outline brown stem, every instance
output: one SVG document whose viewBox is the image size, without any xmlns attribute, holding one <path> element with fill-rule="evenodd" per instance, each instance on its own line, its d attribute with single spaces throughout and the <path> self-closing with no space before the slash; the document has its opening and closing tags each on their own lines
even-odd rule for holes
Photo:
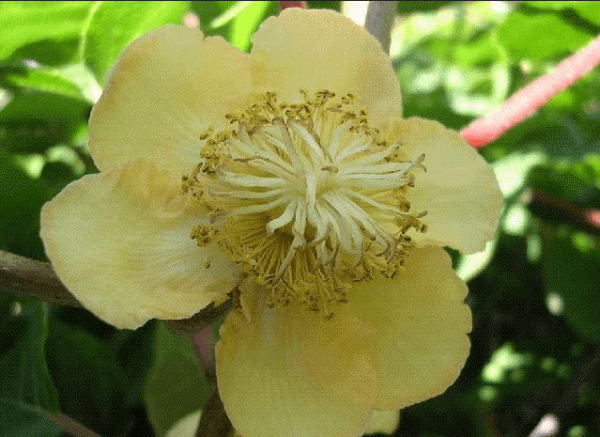
<svg viewBox="0 0 600 437">
<path fill-rule="evenodd" d="M 173 332 L 182 334 L 185 333 L 196 333 L 208 327 L 217 319 L 226 313 L 230 307 L 230 301 L 226 301 L 226 302 L 216 307 L 212 303 L 198 313 L 188 319 L 178 320 L 166 320 L 165 322 L 168 328 L 170 328 Z"/>
<path fill-rule="evenodd" d="M 36 261 L 6 252 L 0 250 L 0 292 L 5 292 L 23 296 L 32 297 L 39 300 L 54 304 L 58 304 L 78 307 L 82 306 L 60 281 L 49 263 L 45 263 Z"/>
<path fill-rule="evenodd" d="M 561 214 L 566 218 L 576 223 L 583 231 L 594 234 L 600 234 L 600 221 L 596 218 L 600 213 L 598 210 L 584 207 L 562 199 L 557 198 L 545 192 L 530 188 L 525 192 L 522 202 L 529 205 L 539 205 L 550 209 Z"/>
<path fill-rule="evenodd" d="M 52 414 L 45 412 L 41 413 L 52 422 L 74 437 L 100 437 L 100 435 L 91 430 L 84 425 L 70 417 L 62 413 L 58 414 Z"/>
<path fill-rule="evenodd" d="M 365 26 L 368 31 L 381 43 L 382 47 L 387 54 L 389 52 L 391 41 L 391 31 L 396 13 L 397 1 L 371 1 L 369 4 Z"/>
<path fill-rule="evenodd" d="M 201 419 L 196 433 L 196 437 L 226 437 L 232 429 L 232 425 L 228 418 L 218 392 L 216 389 L 213 394 L 209 399 L 207 404 L 202 412 Z"/>
<path fill-rule="evenodd" d="M 78 307 L 83 307 L 80 303 L 61 282 L 52 268 L 51 264 L 33 260 L 0 250 L 0 292 L 29 297 L 52 304 L 57 304 Z M 211 304 L 189 319 L 167 321 L 167 325 L 176 332 L 197 332 L 207 327 L 229 309 L 230 305 L 226 302 L 217 307 Z"/>
</svg>

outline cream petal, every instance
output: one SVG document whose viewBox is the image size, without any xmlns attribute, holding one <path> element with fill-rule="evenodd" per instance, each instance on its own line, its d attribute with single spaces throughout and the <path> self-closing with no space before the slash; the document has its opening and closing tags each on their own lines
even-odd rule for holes
<svg viewBox="0 0 600 437">
<path fill-rule="evenodd" d="M 218 129 L 226 125 L 225 114 L 235 112 L 246 105 L 250 89 L 249 56 L 234 48 L 220 37 L 205 37 L 199 30 L 169 25 L 150 32 L 132 42 L 121 54 L 108 76 L 103 94 L 92 110 L 89 125 L 89 146 L 98 168 L 105 170 L 120 163 L 137 159 L 154 160 L 173 172 L 177 178 L 190 171 L 197 162 L 200 145 L 199 136 L 211 125 Z"/>
<path fill-rule="evenodd" d="M 241 280 L 241 272 L 214 244 L 199 248 L 190 237 L 190 229 L 200 221 L 199 214 L 188 199 L 182 195 L 178 187 L 171 185 L 169 173 L 148 162 L 133 162 L 126 165 L 113 168 L 109 172 L 86 176 L 68 186 L 57 196 L 43 207 L 41 217 L 41 234 L 47 254 L 59 278 L 83 305 L 101 319 L 119 328 L 135 329 L 150 319 L 179 319 L 189 317 L 234 288 Z"/>
<path fill-rule="evenodd" d="M 378 389 L 376 409 L 382 410 L 400 409 L 440 394 L 455 381 L 467 358 L 470 348 L 469 334 L 472 324 L 470 309 L 463 302 L 467 292 L 467 287 L 452 270 L 450 257 L 443 249 L 436 247 L 414 248 L 408 256 L 404 270 L 393 279 L 378 279 L 356 286 L 349 294 L 349 306 L 354 315 L 376 327 L 374 350 L 374 359 L 377 372 Z"/>
<path fill-rule="evenodd" d="M 398 427 L 400 422 L 400 411 L 394 410 L 375 410 L 372 415 L 369 424 L 365 430 L 365 434 L 369 434 L 382 433 L 388 435 L 393 434 Z"/>
<path fill-rule="evenodd" d="M 433 244 L 452 247 L 464 253 L 475 253 L 485 249 L 486 242 L 494 238 L 503 202 L 502 194 L 492 168 L 459 134 L 434 121 L 417 118 L 412 118 L 399 122 L 397 130 L 398 138 L 404 146 L 408 155 L 414 159 L 424 152 L 426 172 L 421 171 L 416 173 L 415 187 L 408 190 L 406 196 L 411 205 L 411 210 L 415 212 L 428 211 L 422 221 L 429 226 L 427 232 L 410 234 L 415 241 L 422 244 Z"/>
<path fill-rule="evenodd" d="M 359 97 L 358 104 L 368 110 L 372 125 L 384 129 L 389 121 L 401 116 L 401 97 L 399 83 L 388 56 L 383 51 L 379 42 L 363 28 L 340 14 L 329 10 L 304 10 L 289 7 L 276 17 L 266 19 L 253 37 L 253 47 L 251 53 L 253 82 L 255 89 L 263 91 L 277 91 L 285 102 L 299 100 L 301 88 L 311 93 L 318 90 L 327 89 L 340 95 L 351 93 Z"/>
<path fill-rule="evenodd" d="M 230 313 L 221 329 L 221 339 L 216 348 L 218 388 L 227 413 L 237 431 L 245 437 L 344 437 L 361 436 L 373 407 L 376 384 L 371 358 L 373 330 L 370 326 L 348 315 L 347 308 L 341 308 L 327 321 L 322 314 L 309 312 L 294 302 L 282 309 L 272 309 L 265 306 L 267 290 L 255 289 L 245 293 L 244 309 L 235 309 Z"/>
</svg>

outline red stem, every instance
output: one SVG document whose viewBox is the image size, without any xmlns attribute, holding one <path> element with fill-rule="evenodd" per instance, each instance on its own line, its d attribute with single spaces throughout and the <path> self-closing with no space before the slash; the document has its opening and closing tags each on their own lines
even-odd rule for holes
<svg viewBox="0 0 600 437">
<path fill-rule="evenodd" d="M 279 1 L 280 10 L 283 10 L 287 8 L 291 8 L 293 7 L 305 9 L 306 7 L 306 2 L 304 1 Z"/>
<path fill-rule="evenodd" d="M 511 128 L 522 121 L 530 114 L 546 103 L 557 94 L 568 87 L 595 67 L 600 61 L 600 35 L 588 45 L 562 62 L 551 72 L 539 78 L 519 91 L 504 103 L 502 107 L 492 114 L 474 121 L 461 132 L 464 139 L 476 148 L 480 148 L 502 135 Z"/>
</svg>

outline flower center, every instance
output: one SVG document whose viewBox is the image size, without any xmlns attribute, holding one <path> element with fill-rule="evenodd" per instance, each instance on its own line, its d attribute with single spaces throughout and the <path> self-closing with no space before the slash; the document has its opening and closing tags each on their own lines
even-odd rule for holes
<svg viewBox="0 0 600 437">
<path fill-rule="evenodd" d="M 246 272 L 271 291 L 269 304 L 273 306 L 287 305 L 293 298 L 303 303 L 311 310 L 321 311 L 327 316 L 331 315 L 328 304 L 346 301 L 346 293 L 352 282 L 363 281 L 380 276 L 393 277 L 401 268 L 405 257 L 412 244 L 407 232 L 411 228 L 424 232 L 426 227 L 419 220 L 426 212 L 412 213 L 405 197 L 406 190 L 413 186 L 415 170 L 423 165 L 424 154 L 412 161 L 401 160 L 401 145 L 378 140 L 378 131 L 370 126 L 366 111 L 356 107 L 354 95 L 339 97 L 326 89 L 311 96 L 303 92 L 304 100 L 301 104 L 281 104 L 274 93 L 267 93 L 255 104 L 239 115 L 228 115 L 232 129 L 214 134 L 211 128 L 199 137 L 204 143 L 200 161 L 191 173 L 183 178 L 183 191 L 190 193 L 208 213 L 211 223 L 195 226 L 191 236 L 202 246 L 215 239 L 232 258 L 242 264 Z"/>
</svg>

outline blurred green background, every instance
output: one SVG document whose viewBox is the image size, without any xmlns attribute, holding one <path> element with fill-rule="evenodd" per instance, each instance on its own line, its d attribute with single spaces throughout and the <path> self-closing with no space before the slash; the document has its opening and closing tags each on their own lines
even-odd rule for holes
<svg viewBox="0 0 600 437">
<path fill-rule="evenodd" d="M 444 395 L 404 410 L 397 436 L 466 437 L 529 436 L 542 417 L 552 413 L 558 436 L 579 437 L 600 436 L 600 212 L 600 75 L 596 69 L 504 136 L 481 151 L 493 165 L 506 200 L 498 235 L 484 253 L 465 257 L 452 253 L 458 273 L 469 282 L 469 302 L 474 314 L 471 355 L 459 380 Z M 86 147 L 87 118 L 102 89 L 104 76 L 124 46 L 140 34 L 166 23 L 197 25 L 208 35 L 219 34 L 244 51 L 251 49 L 250 37 L 267 16 L 278 14 L 278 2 L 0 2 L 0 249 L 46 262 L 38 232 L 40 207 L 74 179 L 97 171 Z M 5 294 L 0 295 L 0 436 L 61 436 L 61 430 L 45 418 L 41 411 L 62 412 L 104 436 L 162 436 L 181 417 L 204 406 L 209 386 L 187 337 L 173 334 L 161 323 L 149 323 L 137 331 L 117 331 L 83 310 L 45 304 Z M 550 70 L 565 57 L 589 43 L 600 31 L 600 2 L 400 2 L 392 37 L 391 57 L 403 90 L 404 114 L 434 119 L 457 130 L 500 106 L 512 93 Z M 307 2 L 310 8 L 341 9 L 341 2 Z"/>
</svg>

